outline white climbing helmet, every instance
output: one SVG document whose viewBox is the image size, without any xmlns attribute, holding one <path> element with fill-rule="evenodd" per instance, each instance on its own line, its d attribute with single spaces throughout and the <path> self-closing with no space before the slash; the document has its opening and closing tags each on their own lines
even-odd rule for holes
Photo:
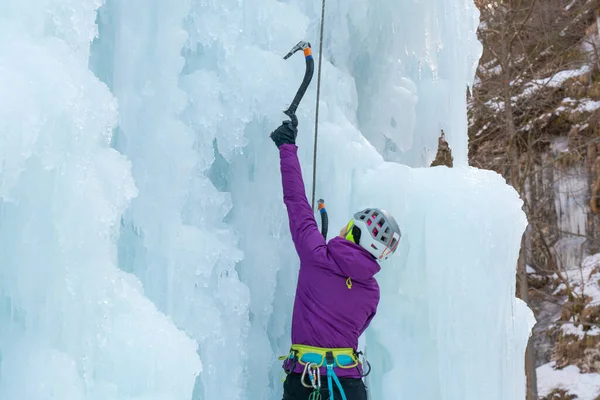
<svg viewBox="0 0 600 400">
<path fill-rule="evenodd" d="M 396 251 L 401 237 L 401 232 L 395 219 L 388 213 L 384 210 L 375 208 L 368 208 L 354 214 L 354 225 L 361 230 L 359 245 L 367 250 L 378 260 L 385 260 Z"/>
</svg>

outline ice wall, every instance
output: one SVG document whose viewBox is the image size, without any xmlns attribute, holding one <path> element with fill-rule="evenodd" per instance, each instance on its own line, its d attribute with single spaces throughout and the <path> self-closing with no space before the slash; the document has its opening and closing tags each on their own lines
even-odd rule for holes
<svg viewBox="0 0 600 400">
<path fill-rule="evenodd" d="M 61 2 L 38 1 L 24 2 L 3 0 L 0 11 L 0 398 L 4 400 L 31 399 L 182 399 L 188 397 L 201 368 L 194 341 L 176 328 L 168 316 L 158 311 L 145 295 L 139 280 L 118 268 L 115 238 L 119 232 L 119 218 L 138 191 L 131 174 L 131 162 L 109 146 L 112 131 L 118 120 L 116 99 L 88 68 L 89 45 L 96 31 L 95 20 L 98 3 L 93 1 Z"/>
<path fill-rule="evenodd" d="M 443 129 L 458 165 L 467 165 L 467 143 L 465 135 L 467 127 L 464 117 L 466 105 L 466 91 L 473 81 L 480 54 L 480 45 L 475 35 L 479 20 L 479 14 L 471 0 L 407 2 L 402 3 L 386 0 L 364 1 L 338 1 L 327 2 L 330 12 L 327 22 L 329 27 L 325 54 L 332 64 L 355 79 L 356 93 L 356 114 L 349 118 L 386 159 L 417 167 L 430 165 L 435 157 L 438 137 Z"/>
<path fill-rule="evenodd" d="M 396 164 L 386 164 L 363 176 L 357 183 L 357 192 L 375 192 L 391 176 L 396 176 L 400 186 L 410 188 L 391 201 L 386 194 L 378 193 L 373 201 L 383 204 L 402 220 L 401 227 L 406 234 L 400 249 L 401 255 L 382 271 L 379 281 L 385 295 L 381 302 L 378 315 L 367 338 L 370 360 L 376 370 L 384 372 L 371 378 L 374 398 L 402 398 L 447 399 L 525 399 L 525 382 L 523 356 L 529 331 L 532 326 L 532 314 L 524 303 L 514 301 L 514 271 L 521 234 L 526 222 L 520 209 L 518 196 L 496 173 L 469 168 L 406 169 Z"/>
<path fill-rule="evenodd" d="M 281 193 L 277 151 L 267 134 L 279 124 L 305 70 L 301 55 L 285 61 L 281 58 L 298 40 L 309 40 L 317 52 L 320 1 L 219 0 L 39 1 L 25 3 L 5 0 L 0 11 L 0 200 L 0 291 L 3 307 L 0 311 L 0 399 L 45 398 L 48 384 L 61 399 L 281 399 L 280 363 L 275 359 L 290 347 L 289 327 L 298 263 L 289 235 Z M 374 205 L 388 208 L 398 219 L 405 235 L 398 255 L 381 272 L 382 300 L 379 314 L 365 338 L 374 370 L 371 377 L 373 399 L 407 398 L 457 400 L 524 398 L 523 354 L 531 321 L 527 308 L 514 300 L 514 267 L 525 222 L 517 195 L 494 173 L 467 168 L 465 92 L 481 50 L 474 34 L 478 16 L 471 1 L 429 1 L 399 4 L 395 1 L 327 0 L 317 194 L 327 200 L 332 233 L 359 207 Z M 299 151 L 308 189 L 310 185 L 316 77 L 300 109 Z M 411 169 L 431 162 L 441 128 L 447 134 L 458 168 Z"/>
<path fill-rule="evenodd" d="M 553 247 L 558 257 L 559 267 L 565 269 L 575 268 L 580 265 L 585 257 L 589 255 L 584 245 L 587 239 L 588 213 L 589 179 L 586 168 L 581 166 L 576 166 L 569 168 L 559 166 L 553 170 L 554 175 L 551 183 L 554 188 L 554 202 L 559 233 L 559 239 Z"/>
</svg>

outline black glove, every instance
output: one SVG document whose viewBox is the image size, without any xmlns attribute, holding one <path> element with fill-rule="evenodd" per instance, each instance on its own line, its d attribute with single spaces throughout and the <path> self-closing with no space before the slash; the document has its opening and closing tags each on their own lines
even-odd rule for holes
<svg viewBox="0 0 600 400">
<path fill-rule="evenodd" d="M 276 130 L 272 132 L 270 136 L 278 148 L 284 144 L 295 144 L 297 133 L 297 128 L 293 126 L 291 121 L 283 121 L 283 123 Z"/>
</svg>

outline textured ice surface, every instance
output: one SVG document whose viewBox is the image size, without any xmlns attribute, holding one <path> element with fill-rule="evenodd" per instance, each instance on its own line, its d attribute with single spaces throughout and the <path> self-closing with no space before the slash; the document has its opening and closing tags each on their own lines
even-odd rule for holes
<svg viewBox="0 0 600 400">
<path fill-rule="evenodd" d="M 525 221 L 519 208 L 505 205 L 519 203 L 517 194 L 503 183 L 503 179 L 495 173 L 468 168 L 407 169 L 397 165 L 389 164 L 364 176 L 357 185 L 358 191 L 373 192 L 392 176 L 396 176 L 399 186 L 410 189 L 391 200 L 382 192 L 374 199 L 400 218 L 401 229 L 406 232 L 399 250 L 402 254 L 382 270 L 379 281 L 384 294 L 378 314 L 367 337 L 370 361 L 378 373 L 371 380 L 374 398 L 403 398 L 446 399 L 524 399 L 524 382 L 522 358 L 532 316 L 525 304 L 513 301 L 514 291 L 506 282 L 513 282 L 517 252 L 520 240 L 520 232 L 514 225 L 524 227 Z"/>
<path fill-rule="evenodd" d="M 554 247 L 559 257 L 559 264 L 563 269 L 577 268 L 587 255 L 584 244 L 586 240 L 587 212 L 588 203 L 587 194 L 589 186 L 588 174 L 585 168 L 579 167 L 573 167 L 568 169 L 560 168 L 555 169 L 553 179 L 555 205 L 557 221 L 560 232 L 559 239 Z"/>
<path fill-rule="evenodd" d="M 317 53 L 320 2 L 249 0 L 109 0 L 105 2 L 82 0 L 3 1 L 0 17 L 0 399 L 9 399 L 252 399 L 281 399 L 281 367 L 275 356 L 286 353 L 298 262 L 291 242 L 281 194 L 278 154 L 267 134 L 280 123 L 304 73 L 304 62 L 299 54 L 286 61 L 281 58 L 298 40 L 310 40 Z M 467 167 L 465 95 L 481 50 L 474 33 L 479 17 L 471 0 L 404 2 L 385 0 L 327 0 L 318 162 L 317 196 L 326 198 L 333 233 L 360 207 L 373 205 L 388 208 L 397 218 L 405 235 L 397 257 L 383 266 L 381 310 L 364 338 L 373 367 L 371 386 L 375 399 L 413 398 L 445 400 L 524 399 L 523 354 L 532 318 L 525 306 L 514 300 L 514 269 L 525 220 L 518 197 L 496 174 Z M 315 78 L 300 108 L 299 152 L 308 189 L 312 172 Z M 441 129 L 447 134 L 457 168 L 422 168 L 432 161 Z"/>
<path fill-rule="evenodd" d="M 131 162 L 109 146 L 111 133 L 118 120 L 116 99 L 88 68 L 89 44 L 95 29 L 95 2 L 77 0 L 72 2 L 3 2 L 0 13 L 0 398 L 4 400 L 31 399 L 188 399 L 200 366 L 195 343 L 175 326 L 146 296 L 138 279 L 118 268 L 116 240 L 121 215 L 137 192 L 131 173 Z"/>
</svg>

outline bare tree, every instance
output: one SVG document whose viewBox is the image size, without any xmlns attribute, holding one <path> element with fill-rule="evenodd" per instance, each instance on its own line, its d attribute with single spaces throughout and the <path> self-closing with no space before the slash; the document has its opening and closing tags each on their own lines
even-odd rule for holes
<svg viewBox="0 0 600 400">
<path fill-rule="evenodd" d="M 502 174 L 519 193 L 524 201 L 524 209 L 530 224 L 523 237 L 517 267 L 517 296 L 529 304 L 529 287 L 526 267 L 529 257 L 543 260 L 550 273 L 555 273 L 571 292 L 568 278 L 560 266 L 553 248 L 558 236 L 553 191 L 546 178 L 561 158 L 547 162 L 544 155 L 550 153 L 550 146 L 556 136 L 571 129 L 568 122 L 547 111 L 557 109 L 562 102 L 564 87 L 557 83 L 560 72 L 582 64 L 579 52 L 583 30 L 590 25 L 590 14 L 598 1 L 587 1 L 568 10 L 562 0 L 523 0 L 503 1 L 480 0 L 476 2 L 480 9 L 483 23 L 480 27 L 479 36 L 484 48 L 478 76 L 479 81 L 470 100 L 470 157 L 472 165 L 493 169 Z M 531 340 L 526 351 L 527 400 L 537 400 L 537 390 L 534 353 Z M 598 184 L 598 198 L 600 198 L 600 178 Z M 574 90 L 580 90 L 580 86 L 574 85 Z M 584 83 L 590 74 L 583 76 Z"/>
</svg>

